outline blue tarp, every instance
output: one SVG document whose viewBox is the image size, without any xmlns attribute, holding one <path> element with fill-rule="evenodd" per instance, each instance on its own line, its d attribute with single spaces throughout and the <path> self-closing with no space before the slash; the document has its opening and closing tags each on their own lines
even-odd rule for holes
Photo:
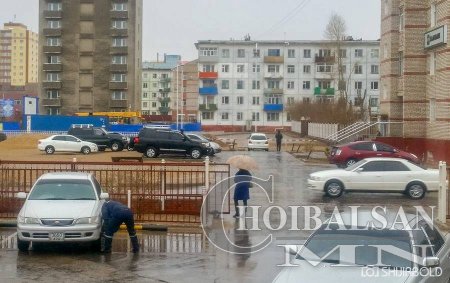
<svg viewBox="0 0 450 283">
<path fill-rule="evenodd" d="M 129 124 L 119 124 L 117 125 L 111 125 L 108 127 L 108 131 L 115 132 L 121 132 L 125 133 L 130 132 L 139 132 L 143 125 L 141 124 L 127 125 Z M 183 125 L 179 124 L 179 129 L 182 129 L 187 132 L 197 132 L 201 131 L 201 124 L 199 123 L 184 123 Z M 169 126 L 172 130 L 176 130 L 177 129 L 176 124 L 163 124 L 153 123 L 151 124 L 147 124 L 144 126 Z"/>
<path fill-rule="evenodd" d="M 4 122 L 0 123 L 0 129 L 4 131 L 16 131 L 20 130 L 20 123 L 18 122 Z"/>
<path fill-rule="evenodd" d="M 26 130 L 27 124 L 27 116 L 31 116 L 31 131 L 66 131 L 74 124 L 90 124 L 97 127 L 106 127 L 109 123 L 108 117 L 92 116 L 85 117 L 73 116 L 64 116 L 42 115 L 24 115 L 23 120 L 23 124 L 24 130 Z"/>
</svg>

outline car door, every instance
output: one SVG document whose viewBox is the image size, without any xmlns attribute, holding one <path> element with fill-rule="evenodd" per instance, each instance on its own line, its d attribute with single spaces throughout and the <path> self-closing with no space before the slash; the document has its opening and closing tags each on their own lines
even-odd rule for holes
<svg viewBox="0 0 450 283">
<path fill-rule="evenodd" d="M 408 183 L 414 178 L 413 173 L 406 165 L 399 161 L 393 160 L 391 161 L 384 161 L 384 174 L 381 175 L 381 181 L 384 185 L 387 190 L 404 191 Z"/>
<path fill-rule="evenodd" d="M 366 159 L 364 158 L 376 157 L 376 147 L 375 147 L 373 142 L 362 142 L 349 146 L 353 150 L 353 154 L 352 158 L 359 160 Z"/>
<path fill-rule="evenodd" d="M 173 152 L 173 147 L 172 143 L 170 139 L 170 134 L 168 131 L 158 130 L 156 132 L 155 130 L 154 138 L 151 139 L 152 143 L 160 149 L 161 151 L 166 152 Z"/>
<path fill-rule="evenodd" d="M 70 136 L 66 136 L 66 151 L 76 152 L 80 152 L 81 150 L 82 143 L 81 142 L 78 138 Z"/>
<path fill-rule="evenodd" d="M 108 147 L 109 145 L 109 139 L 105 132 L 102 129 L 95 128 L 91 129 L 92 136 L 95 141 L 93 142 L 102 147 Z"/>
<path fill-rule="evenodd" d="M 187 151 L 188 150 L 185 137 L 180 133 L 175 132 L 171 132 L 173 133 L 170 133 L 170 141 L 172 149 L 175 152 L 182 153 Z"/>
<path fill-rule="evenodd" d="M 370 161 L 363 164 L 357 168 L 353 169 L 353 173 L 348 179 L 348 186 L 347 184 L 348 189 L 357 190 L 374 190 L 374 191 L 383 189 L 381 178 L 384 172 L 384 161 Z"/>
<path fill-rule="evenodd" d="M 66 146 L 65 141 L 65 136 L 54 136 L 52 140 L 50 145 L 54 147 L 55 149 L 55 151 L 65 151 Z"/>
</svg>

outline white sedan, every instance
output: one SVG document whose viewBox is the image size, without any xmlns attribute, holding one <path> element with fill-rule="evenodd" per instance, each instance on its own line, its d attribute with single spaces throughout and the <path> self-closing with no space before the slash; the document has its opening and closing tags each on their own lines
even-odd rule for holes
<svg viewBox="0 0 450 283">
<path fill-rule="evenodd" d="M 70 135 L 54 135 L 44 139 L 38 140 L 38 149 L 45 152 L 47 154 L 52 154 L 55 152 L 80 152 L 84 154 L 88 154 L 92 152 L 98 152 L 98 147 L 96 144 L 89 142 L 80 140 L 74 136 Z"/>
<path fill-rule="evenodd" d="M 269 150 L 269 144 L 267 136 L 263 133 L 252 133 L 249 138 L 248 141 L 248 151 L 259 149 L 267 151 Z"/>
<path fill-rule="evenodd" d="M 428 191 L 438 191 L 439 173 L 437 169 L 424 169 L 404 159 L 390 158 L 368 158 L 362 160 L 351 166 L 345 169 L 328 170 L 316 172 L 310 175 L 307 182 L 310 189 L 325 192 L 325 194 L 331 197 L 340 197 L 344 191 L 394 192 L 399 192 L 404 193 L 413 199 L 422 199 Z"/>
</svg>

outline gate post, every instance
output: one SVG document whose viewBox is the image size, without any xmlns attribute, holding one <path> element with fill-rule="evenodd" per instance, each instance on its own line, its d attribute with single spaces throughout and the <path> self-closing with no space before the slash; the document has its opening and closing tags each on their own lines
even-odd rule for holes
<svg viewBox="0 0 450 283">
<path fill-rule="evenodd" d="M 448 203 L 447 194 L 447 183 L 446 185 L 447 173 L 446 162 L 440 161 L 439 164 L 439 185 L 438 206 L 438 216 L 437 220 L 442 223 L 446 223 L 447 213 L 447 207 Z"/>
<path fill-rule="evenodd" d="M 73 158 L 71 166 L 71 171 L 74 172 L 76 171 L 76 168 L 77 158 Z"/>
<path fill-rule="evenodd" d="M 201 213 L 200 217 L 201 225 L 207 225 L 208 223 L 208 217 L 209 205 L 207 197 L 210 187 L 209 189 L 210 183 L 209 184 L 210 166 L 210 160 L 208 156 L 205 159 L 205 185 L 202 192 L 203 199 L 202 204 Z"/>
<path fill-rule="evenodd" d="M 161 178 L 161 185 L 162 185 L 161 189 L 161 194 L 162 194 L 160 198 L 161 198 L 161 210 L 164 211 L 165 211 L 165 197 L 164 197 L 166 194 L 166 170 L 165 163 L 166 163 L 165 159 L 162 159 L 161 161 L 163 168 L 162 167 Z"/>
</svg>

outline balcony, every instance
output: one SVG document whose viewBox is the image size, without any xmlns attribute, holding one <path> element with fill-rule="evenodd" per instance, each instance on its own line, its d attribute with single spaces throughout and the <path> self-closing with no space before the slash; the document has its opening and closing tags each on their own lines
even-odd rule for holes
<svg viewBox="0 0 450 283">
<path fill-rule="evenodd" d="M 61 36 L 62 34 L 61 28 L 44 28 L 43 31 L 43 35 L 45 36 L 54 37 Z"/>
<path fill-rule="evenodd" d="M 218 77 L 218 73 L 216 72 L 199 72 L 199 78 L 202 79 L 217 79 Z"/>
<path fill-rule="evenodd" d="M 266 104 L 268 103 L 264 104 L 264 106 L 263 110 L 269 112 L 279 112 L 283 111 L 284 107 L 284 105 L 282 104 Z"/>
<path fill-rule="evenodd" d="M 128 36 L 128 29 L 121 29 L 111 28 L 110 31 L 111 36 L 118 37 L 124 37 Z"/>
<path fill-rule="evenodd" d="M 370 108 L 370 114 L 373 115 L 378 115 L 379 113 L 379 107 L 373 106 L 371 107 Z"/>
<path fill-rule="evenodd" d="M 62 65 L 63 64 L 59 63 L 54 64 L 46 63 L 44 64 L 43 65 L 43 70 L 46 71 L 62 71 Z"/>
<path fill-rule="evenodd" d="M 171 99 L 168 97 L 162 97 L 158 99 L 159 102 L 163 104 L 167 104 L 171 102 Z"/>
<path fill-rule="evenodd" d="M 62 47 L 60 46 L 43 46 L 43 52 L 46 53 L 61 53 L 62 51 Z"/>
<path fill-rule="evenodd" d="M 269 72 L 265 73 L 264 77 L 267 79 L 276 79 L 278 80 L 283 79 L 283 75 L 282 74 L 278 72 L 279 73 L 275 72 Z"/>
<path fill-rule="evenodd" d="M 284 57 L 280 56 L 264 56 L 264 63 L 268 63 L 283 64 L 284 62 Z"/>
<path fill-rule="evenodd" d="M 319 87 L 315 87 L 317 88 L 314 88 L 314 95 L 331 95 L 329 96 L 335 95 L 335 89 L 333 88 L 329 88 L 323 89 Z"/>
<path fill-rule="evenodd" d="M 42 99 L 42 105 L 46 107 L 60 107 L 62 106 L 60 98 L 52 99 L 48 99 L 48 98 L 46 99 Z"/>
<path fill-rule="evenodd" d="M 219 56 L 199 56 L 198 60 L 199 62 L 203 62 L 214 63 L 219 61 Z"/>
<path fill-rule="evenodd" d="M 122 90 L 127 89 L 128 85 L 127 87 L 127 82 L 116 82 L 113 81 L 109 82 L 109 89 L 114 90 Z"/>
<path fill-rule="evenodd" d="M 127 69 L 128 65 L 126 64 L 111 64 L 110 67 L 110 71 L 113 72 L 119 72 L 124 73 L 122 72 L 127 72 Z"/>
<path fill-rule="evenodd" d="M 42 84 L 43 88 L 48 89 L 61 89 L 62 83 L 59 81 L 46 81 L 42 82 Z"/>
<path fill-rule="evenodd" d="M 159 111 L 161 114 L 162 115 L 166 115 L 171 111 L 170 107 L 166 106 L 161 106 L 160 108 L 159 106 Z"/>
<path fill-rule="evenodd" d="M 128 53 L 128 47 L 126 46 L 121 46 L 119 47 L 111 47 L 110 52 L 110 54 L 115 55 L 127 55 Z"/>
<path fill-rule="evenodd" d="M 110 108 L 128 108 L 128 101 L 126 100 L 110 100 Z"/>
<path fill-rule="evenodd" d="M 218 90 L 217 86 L 208 86 L 210 87 L 205 87 L 199 88 L 199 94 L 202 95 L 216 95 L 218 94 Z"/>
<path fill-rule="evenodd" d="M 275 88 L 271 88 L 267 89 L 264 89 L 264 94 L 283 94 L 283 89 Z"/>
<path fill-rule="evenodd" d="M 200 104 L 199 106 L 199 110 L 205 112 L 213 111 L 217 111 L 218 109 L 217 104 Z"/>
<path fill-rule="evenodd" d="M 49 19 L 58 19 L 62 18 L 62 11 L 51 11 L 47 10 L 43 12 L 43 14 L 44 18 Z"/>
<path fill-rule="evenodd" d="M 315 63 L 327 63 L 334 64 L 335 62 L 335 56 L 322 56 L 316 55 L 315 58 Z"/>
<path fill-rule="evenodd" d="M 171 82 L 171 78 L 165 77 L 167 78 L 160 78 L 160 82 L 164 84 L 170 83 Z"/>
<path fill-rule="evenodd" d="M 127 19 L 128 17 L 128 11 L 110 11 L 110 15 L 112 19 Z"/>
<path fill-rule="evenodd" d="M 162 88 L 158 90 L 160 91 L 158 92 L 163 93 L 167 93 L 171 91 L 171 88 Z"/>
</svg>

